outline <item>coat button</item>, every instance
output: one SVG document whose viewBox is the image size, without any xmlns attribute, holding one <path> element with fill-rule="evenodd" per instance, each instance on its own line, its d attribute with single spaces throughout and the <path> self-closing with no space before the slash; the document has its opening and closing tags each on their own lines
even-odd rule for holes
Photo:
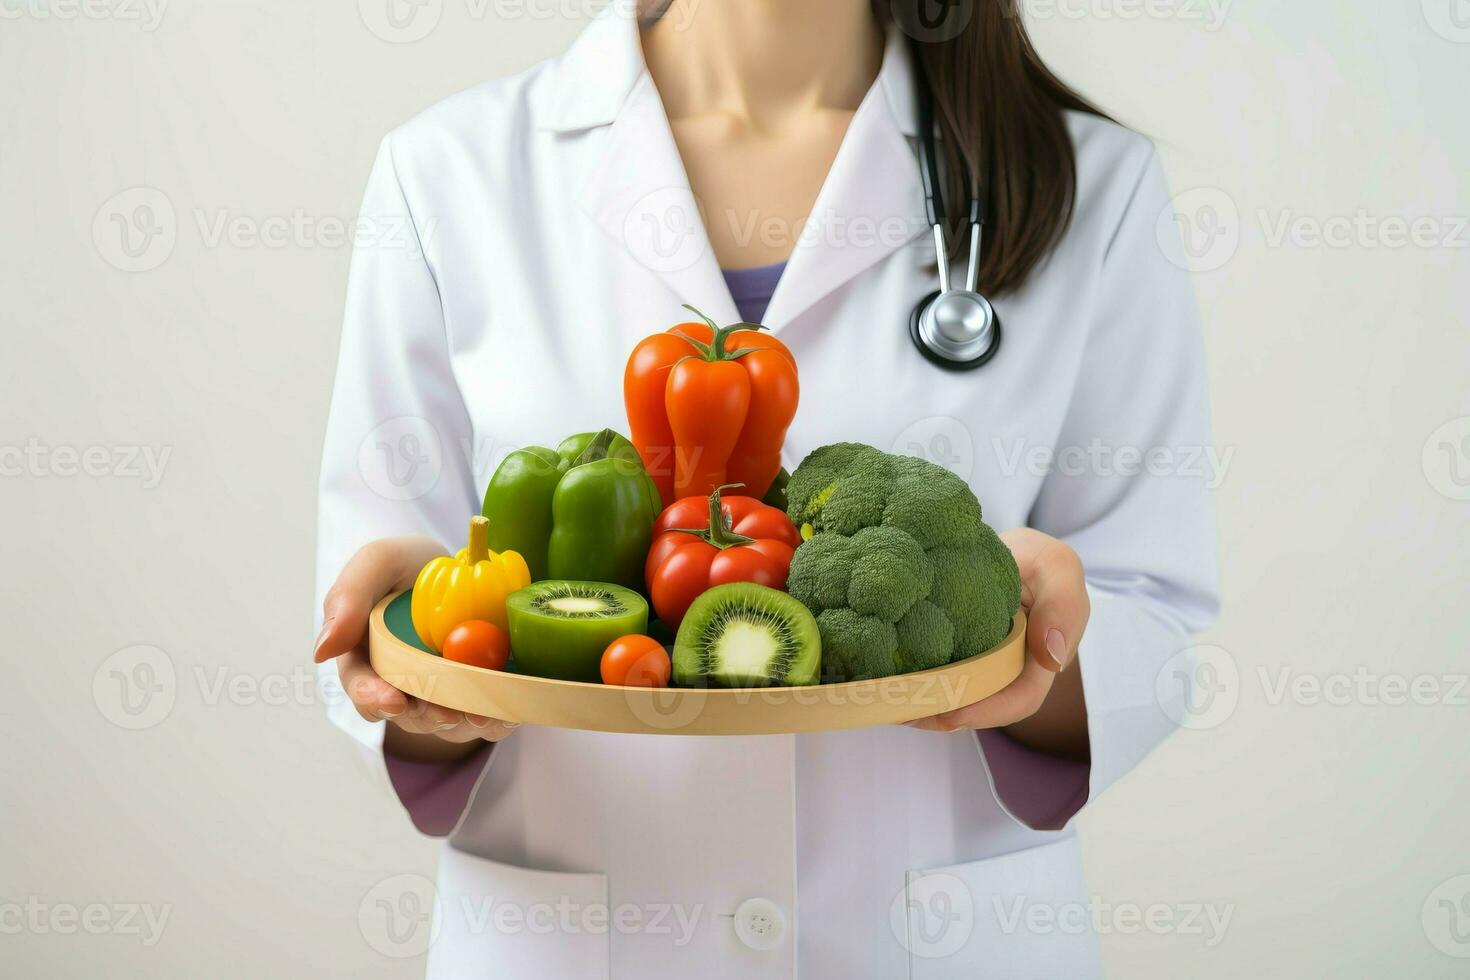
<svg viewBox="0 0 1470 980">
<path fill-rule="evenodd" d="M 757 950 L 770 950 L 780 943 L 786 931 L 786 915 L 780 906 L 767 898 L 752 898 L 743 902 L 737 909 L 734 916 L 734 925 L 737 936 L 748 947 Z"/>
</svg>

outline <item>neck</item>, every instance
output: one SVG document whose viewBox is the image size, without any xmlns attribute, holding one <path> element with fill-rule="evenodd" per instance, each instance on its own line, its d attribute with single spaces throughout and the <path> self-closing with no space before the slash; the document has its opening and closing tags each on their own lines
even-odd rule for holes
<svg viewBox="0 0 1470 980">
<path fill-rule="evenodd" d="M 671 120 L 718 113 L 760 129 L 779 129 L 815 109 L 855 110 L 877 76 L 883 54 L 883 34 L 873 16 L 869 0 L 747 0 L 726 2 L 675 0 L 666 13 L 641 35 L 645 59 Z"/>
</svg>

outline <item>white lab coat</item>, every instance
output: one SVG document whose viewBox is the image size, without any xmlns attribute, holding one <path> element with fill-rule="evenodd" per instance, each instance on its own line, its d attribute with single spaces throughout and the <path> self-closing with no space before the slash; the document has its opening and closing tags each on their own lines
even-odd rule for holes
<svg viewBox="0 0 1470 980">
<path fill-rule="evenodd" d="M 431 977 L 773 978 L 1091 976 L 1101 973 L 1074 831 L 1033 831 L 1007 813 L 973 733 L 940 735 L 895 726 L 828 734 L 739 738 L 629 736 L 525 727 L 497 746 L 441 861 Z M 1091 798 L 1137 764 L 1172 727 L 1155 691 L 1161 669 L 1216 613 L 1213 513 L 1204 475 L 1180 462 L 1210 441 L 1201 336 L 1159 162 L 1147 140 L 1108 122 L 1073 114 L 1078 186 L 1076 214 L 1062 242 L 1022 290 L 994 301 L 1006 329 L 1000 356 L 977 373 L 946 374 L 919 357 L 907 334 L 911 307 L 938 283 L 915 162 L 912 81 L 902 45 L 894 42 L 855 116 L 764 320 L 799 361 L 802 403 L 785 445 L 788 468 L 820 444 L 849 440 L 936 457 L 968 477 L 995 528 L 1031 525 L 1067 540 L 1086 565 L 1093 615 L 1080 651 L 1091 741 Z M 366 191 L 325 446 L 320 502 L 320 592 L 359 545 L 381 536 L 423 531 L 454 546 L 498 460 L 511 449 L 624 422 L 621 369 L 636 340 L 688 317 L 679 305 L 690 301 L 721 323 L 739 319 L 692 203 L 659 96 L 642 61 L 635 24 L 613 3 L 561 58 L 447 99 L 384 139 Z M 1124 476 L 1128 463 L 1086 462 L 1097 448 L 1173 451 L 1175 466 Z M 333 717 L 376 751 L 383 733 L 339 702 Z M 749 938 L 755 899 L 766 899 L 774 946 Z M 1042 454 L 1071 447 L 1049 468 Z M 525 915 L 493 915 L 506 902 Z"/>
</svg>

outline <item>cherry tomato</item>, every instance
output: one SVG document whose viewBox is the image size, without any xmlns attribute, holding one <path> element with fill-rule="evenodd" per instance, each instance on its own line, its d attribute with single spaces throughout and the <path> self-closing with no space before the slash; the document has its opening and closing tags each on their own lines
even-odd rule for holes
<svg viewBox="0 0 1470 980">
<path fill-rule="evenodd" d="M 671 673 L 671 662 L 668 653 L 658 641 L 649 636 L 633 634 L 618 638 L 606 648 L 601 661 L 601 676 L 604 683 L 611 685 L 649 687 L 667 687 Z"/>
<path fill-rule="evenodd" d="M 456 626 L 447 636 L 443 645 L 442 654 L 445 659 L 488 669 L 500 670 L 504 668 L 510 657 L 510 643 L 507 633 L 495 624 L 481 620 L 470 620 Z"/>
</svg>

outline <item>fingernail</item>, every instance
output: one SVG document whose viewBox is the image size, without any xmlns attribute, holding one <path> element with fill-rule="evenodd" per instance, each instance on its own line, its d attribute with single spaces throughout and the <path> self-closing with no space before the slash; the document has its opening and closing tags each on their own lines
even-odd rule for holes
<svg viewBox="0 0 1470 980">
<path fill-rule="evenodd" d="M 493 722 L 491 718 L 466 713 L 465 717 L 469 724 L 476 729 L 483 729 L 487 727 Z"/>
<path fill-rule="evenodd" d="M 331 617 L 325 620 L 314 643 L 314 660 L 318 657 L 335 617 Z"/>
<path fill-rule="evenodd" d="M 511 721 L 506 721 L 502 722 L 503 727 L 509 729 L 513 729 L 519 727 L 520 723 L 515 722 Z"/>
<path fill-rule="evenodd" d="M 399 717 L 402 713 L 402 711 L 390 711 L 380 708 L 378 713 L 382 719 L 393 719 Z"/>
<path fill-rule="evenodd" d="M 1048 630 L 1045 639 L 1045 645 L 1047 653 L 1056 665 L 1057 672 L 1064 668 L 1064 658 L 1067 653 L 1067 646 L 1065 638 L 1059 629 L 1053 627 Z"/>
<path fill-rule="evenodd" d="M 433 730 L 435 733 L 451 729 L 456 727 L 454 722 L 441 722 L 436 725 Z"/>
</svg>

